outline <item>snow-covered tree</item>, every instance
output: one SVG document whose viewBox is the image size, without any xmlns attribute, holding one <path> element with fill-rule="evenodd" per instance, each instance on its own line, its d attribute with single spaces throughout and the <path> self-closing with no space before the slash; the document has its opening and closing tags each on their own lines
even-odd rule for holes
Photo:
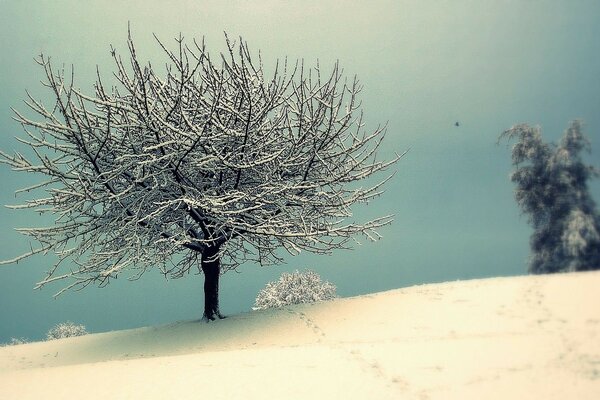
<svg viewBox="0 0 600 400">
<path fill-rule="evenodd" d="M 320 301 L 329 300 L 336 298 L 336 286 L 327 281 L 323 282 L 319 274 L 312 270 L 308 270 L 301 272 L 297 270 L 291 273 L 283 273 L 277 281 L 267 283 L 265 287 L 259 291 L 255 301 L 254 310 L 258 310 L 272 308 L 277 308 L 295 304 L 311 303 Z"/>
<path fill-rule="evenodd" d="M 52 340 L 80 336 L 87 335 L 88 333 L 84 325 L 76 324 L 72 322 L 68 321 L 56 325 L 48 331 L 46 336 L 47 340 Z"/>
<path fill-rule="evenodd" d="M 57 221 L 49 227 L 20 229 L 41 246 L 4 263 L 15 262 L 32 255 L 53 252 L 59 259 L 37 287 L 63 279 L 73 279 L 63 290 L 82 288 L 94 283 L 103 286 L 126 270 L 134 271 L 129 278 L 135 280 L 150 268 L 159 268 L 165 276 L 180 277 L 197 268 L 205 274 L 205 318 L 222 317 L 218 305 L 219 275 L 251 259 L 263 265 L 280 261 L 279 247 L 294 255 L 303 250 L 322 254 L 344 247 L 359 234 L 373 240 L 380 238 L 375 230 L 393 221 L 390 215 L 362 222 L 350 220 L 354 203 L 367 203 L 382 193 L 382 186 L 392 175 L 365 184 L 364 180 L 394 164 L 400 157 L 394 153 L 388 161 L 376 157 L 385 134 L 385 125 L 365 132 L 360 100 L 361 86 L 356 78 L 348 79 L 336 63 L 327 75 L 318 64 L 310 69 L 302 62 L 277 61 L 267 78 L 260 55 L 254 59 L 245 41 L 233 42 L 226 37 L 227 51 L 213 58 L 201 42 L 185 43 L 180 35 L 173 51 L 157 40 L 169 61 L 163 76 L 151 64 L 141 65 L 131 35 L 128 36 L 129 66 L 113 48 L 116 83 L 109 89 L 99 72 L 93 96 L 75 87 L 73 71 L 55 70 L 48 57 L 41 55 L 38 61 L 43 68 L 55 103 L 47 105 L 28 94 L 27 106 L 36 118 L 14 111 L 27 136 L 19 139 L 32 151 L 32 156 L 0 154 L 0 160 L 15 170 L 43 174 L 47 179 L 22 191 L 46 190 L 40 196 L 14 208 L 26 208 L 54 215 Z"/>
<path fill-rule="evenodd" d="M 600 215 L 597 211 L 587 185 L 588 180 L 599 174 L 595 168 L 584 163 L 579 153 L 586 148 L 589 152 L 590 144 L 582 133 L 581 123 L 573 120 L 565 133 L 559 145 L 549 144 L 543 142 L 540 128 L 523 124 L 515 126 L 501 134 L 501 138 L 516 139 L 517 143 L 512 147 L 512 161 L 515 168 L 511 175 L 511 180 L 516 184 L 515 197 L 523 212 L 527 214 L 534 231 L 530 241 L 532 253 L 529 268 L 531 273 L 543 273 L 600 269 Z"/>
</svg>

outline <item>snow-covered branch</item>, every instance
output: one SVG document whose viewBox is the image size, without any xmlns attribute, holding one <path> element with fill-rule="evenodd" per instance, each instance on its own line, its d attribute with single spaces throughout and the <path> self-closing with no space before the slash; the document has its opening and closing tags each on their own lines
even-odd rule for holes
<svg viewBox="0 0 600 400">
<path fill-rule="evenodd" d="M 14 208 L 28 208 L 57 217 L 52 227 L 21 230 L 41 245 L 8 263 L 42 252 L 54 251 L 60 261 L 69 260 L 77 267 L 60 272 L 57 264 L 38 285 L 73 277 L 70 288 L 82 288 L 92 283 L 105 284 L 125 270 L 133 270 L 135 278 L 154 266 L 166 274 L 178 277 L 199 266 L 197 257 L 208 248 L 218 248 L 227 267 L 234 268 L 249 259 L 265 263 L 280 261 L 277 250 L 282 247 L 293 254 L 303 251 L 325 253 L 347 246 L 356 234 L 372 240 L 378 239 L 377 229 L 392 222 L 391 215 L 360 223 L 349 221 L 354 203 L 365 203 L 382 193 L 382 186 L 391 174 L 365 188 L 357 184 L 392 166 L 401 156 L 381 161 L 376 156 L 386 132 L 385 126 L 365 132 L 359 94 L 362 88 L 356 77 L 348 81 L 337 63 L 328 75 L 318 66 L 310 68 L 301 63 L 278 62 L 272 77 L 265 77 L 261 58 L 253 59 L 246 43 L 240 38 L 238 45 L 226 37 L 227 51 L 212 59 L 201 42 L 188 47 L 180 36 L 173 51 L 156 39 L 170 61 L 164 76 L 138 60 L 132 37 L 128 36 L 129 68 L 112 48 L 117 86 L 107 89 L 99 74 L 92 96 L 75 87 L 73 73 L 66 77 L 64 69 L 56 70 L 45 55 L 38 59 L 46 74 L 46 86 L 53 92 L 55 104 L 47 105 L 28 94 L 27 106 L 37 119 L 15 110 L 15 119 L 25 128 L 26 138 L 19 139 L 32 150 L 33 158 L 0 152 L 0 162 L 17 170 L 45 174 L 44 181 L 21 191 L 46 190 L 46 194 Z"/>
</svg>

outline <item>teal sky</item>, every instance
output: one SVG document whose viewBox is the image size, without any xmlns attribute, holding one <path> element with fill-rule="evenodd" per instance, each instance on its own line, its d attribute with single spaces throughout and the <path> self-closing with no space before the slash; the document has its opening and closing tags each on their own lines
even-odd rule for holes
<svg viewBox="0 0 600 400">
<path fill-rule="evenodd" d="M 42 71 L 32 59 L 41 52 L 52 57 L 56 64 L 75 65 L 76 85 L 91 93 L 96 63 L 105 77 L 111 74 L 110 43 L 125 54 L 128 20 L 141 58 L 161 64 L 161 55 L 151 33 L 167 41 L 181 33 L 188 38 L 205 36 L 209 48 L 216 52 L 224 49 L 223 31 L 234 37 L 242 35 L 254 51 L 260 50 L 266 67 L 273 66 L 275 58 L 304 58 L 309 64 L 319 59 L 322 66 L 331 65 L 338 59 L 348 75 L 357 75 L 364 85 L 362 97 L 368 128 L 389 121 L 385 154 L 412 149 L 397 165 L 398 171 L 383 197 L 356 211 L 357 218 L 395 213 L 395 224 L 382 230 L 383 240 L 329 256 L 303 255 L 288 259 L 287 265 L 265 268 L 247 265 L 222 277 L 221 306 L 226 315 L 250 310 L 257 291 L 284 271 L 310 267 L 338 286 L 339 295 L 350 296 L 429 282 L 522 274 L 526 271 L 530 230 L 512 198 L 510 153 L 505 145 L 496 146 L 497 135 L 515 123 L 541 124 L 546 140 L 557 141 L 571 119 L 581 118 L 595 151 L 587 160 L 600 164 L 600 1 L 505 0 L 441 1 L 412 0 L 336 1 L 325 0 L 181 1 L 86 1 L 44 0 L 32 1 L 0 0 L 0 148 L 6 152 L 24 149 L 13 137 L 22 135 L 21 129 L 11 118 L 11 106 L 22 110 L 26 89 L 40 97 L 47 95 L 41 86 Z M 52 258 L 39 256 L 14 265 L 0 267 L 0 343 L 16 336 L 39 340 L 52 325 L 67 320 L 85 324 L 90 331 L 97 332 L 201 318 L 203 308 L 202 275 L 167 282 L 154 270 L 135 283 L 120 279 L 105 289 L 91 288 L 52 299 L 61 286 L 50 286 L 39 292 L 31 289 L 52 263 Z M 40 225 L 49 221 L 34 214 L 0 208 L 0 259 L 11 258 L 29 249 L 29 242 L 14 231 L 15 227 Z M 1 204 L 17 204 L 13 191 L 37 179 L 0 166 Z M 596 181 L 592 187 L 595 199 L 600 201 L 600 185 Z"/>
</svg>

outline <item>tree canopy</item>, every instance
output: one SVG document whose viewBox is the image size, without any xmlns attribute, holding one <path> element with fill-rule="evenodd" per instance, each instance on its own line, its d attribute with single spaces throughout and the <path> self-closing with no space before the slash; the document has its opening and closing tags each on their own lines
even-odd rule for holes
<svg viewBox="0 0 600 400">
<path fill-rule="evenodd" d="M 590 150 L 590 144 L 582 132 L 582 124 L 578 121 L 572 121 L 558 145 L 544 143 L 540 128 L 522 124 L 514 126 L 502 134 L 500 138 L 514 139 L 518 140 L 512 149 L 512 162 L 515 167 L 510 179 L 516 184 L 515 198 L 522 210 L 526 214 L 534 230 L 530 243 L 532 252 L 529 268 L 530 272 L 538 273 L 600 269 L 600 218 L 587 184 L 588 180 L 599 175 L 596 168 L 585 164 L 580 155 L 582 150 Z"/>
<path fill-rule="evenodd" d="M 197 258 L 217 260 L 219 272 L 236 267 L 249 259 L 264 264 L 281 261 L 276 249 L 283 248 L 293 255 L 303 251 L 322 253 L 345 247 L 358 234 L 374 240 L 380 237 L 375 230 L 393 221 L 390 215 L 359 223 L 349 220 L 355 203 L 366 203 L 382 193 L 382 186 L 392 174 L 361 186 L 367 178 L 390 167 L 401 157 L 396 154 L 386 161 L 376 157 L 387 130 L 384 125 L 367 132 L 358 95 L 363 90 L 357 78 L 347 79 L 337 63 L 325 74 L 318 64 L 308 68 L 303 61 L 278 61 L 267 78 L 260 53 L 254 57 L 241 37 L 237 43 L 226 37 L 227 50 L 212 58 L 202 41 L 185 42 L 180 34 L 173 51 L 156 39 L 168 59 L 164 76 L 149 63 L 142 66 L 129 33 L 127 62 L 111 47 L 116 83 L 107 88 L 98 70 L 94 94 L 87 94 L 74 84 L 74 70 L 54 69 L 49 57 L 41 55 L 37 61 L 46 74 L 46 83 L 55 101 L 49 106 L 29 94 L 25 103 L 37 119 L 15 110 L 15 117 L 27 135 L 18 139 L 32 151 L 31 155 L 0 153 L 0 161 L 18 171 L 34 172 L 46 176 L 44 181 L 21 190 L 44 194 L 13 208 L 27 208 L 56 216 L 53 226 L 19 229 L 41 245 L 5 264 L 36 254 L 53 252 L 59 260 L 37 287 L 62 279 L 73 279 L 65 289 L 81 288 L 93 283 L 104 285 L 127 269 L 134 272 L 129 278 L 136 279 L 150 268 L 158 267 L 163 273 L 177 278 L 200 266 Z M 60 269 L 66 259 L 69 265 Z"/>
</svg>

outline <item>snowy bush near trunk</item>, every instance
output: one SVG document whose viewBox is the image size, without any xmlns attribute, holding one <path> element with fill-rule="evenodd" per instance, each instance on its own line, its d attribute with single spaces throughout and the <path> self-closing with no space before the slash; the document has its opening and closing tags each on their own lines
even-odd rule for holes
<svg viewBox="0 0 600 400">
<path fill-rule="evenodd" d="M 294 304 L 309 303 L 332 299 L 336 297 L 336 286 L 328 282 L 322 282 L 320 276 L 316 272 L 309 270 L 302 272 L 297 270 L 291 273 L 283 273 L 277 281 L 268 283 L 257 295 L 253 309 L 258 310 L 281 307 Z"/>
<path fill-rule="evenodd" d="M 47 332 L 47 340 L 51 340 L 85 335 L 88 334 L 84 325 L 78 325 L 68 321 L 66 322 L 57 324 Z"/>
</svg>

